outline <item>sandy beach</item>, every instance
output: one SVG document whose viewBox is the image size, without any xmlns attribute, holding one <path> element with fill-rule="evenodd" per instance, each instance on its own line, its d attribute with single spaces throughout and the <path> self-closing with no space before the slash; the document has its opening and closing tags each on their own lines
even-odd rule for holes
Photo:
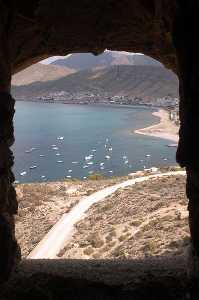
<svg viewBox="0 0 199 300">
<path fill-rule="evenodd" d="M 142 134 L 144 135 L 157 137 L 173 141 L 173 142 L 177 143 L 179 138 L 178 136 L 178 132 L 179 128 L 169 119 L 169 115 L 167 111 L 163 109 L 159 109 L 157 112 L 153 112 L 153 115 L 156 116 L 160 118 L 160 122 L 158 124 L 154 125 L 141 129 L 135 130 L 134 132 L 138 134 Z"/>
</svg>

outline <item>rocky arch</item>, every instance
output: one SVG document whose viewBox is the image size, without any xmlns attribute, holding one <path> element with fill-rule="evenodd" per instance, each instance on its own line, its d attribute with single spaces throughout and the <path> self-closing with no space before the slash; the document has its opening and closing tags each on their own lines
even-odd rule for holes
<svg viewBox="0 0 199 300">
<path fill-rule="evenodd" d="M 180 94 L 181 98 L 180 111 L 181 122 L 180 139 L 177 155 L 178 162 L 187 169 L 188 178 L 187 183 L 187 194 L 189 198 L 190 226 L 193 246 L 199 256 L 199 207 L 198 203 L 199 193 L 199 166 L 197 137 L 198 131 L 197 127 L 199 108 L 198 100 L 199 92 L 198 54 L 199 42 L 197 29 L 198 25 L 199 0 L 180 1 L 176 0 L 125 0 L 121 1 L 111 0 L 68 0 L 35 0 L 31 1 L 19 0 L 0 0 L 0 280 L 6 280 L 20 253 L 14 235 L 14 216 L 17 212 L 16 194 L 12 185 L 14 178 L 11 170 L 13 163 L 13 155 L 10 148 L 14 141 L 13 125 L 14 101 L 10 94 L 10 84 L 12 74 L 44 58 L 54 55 L 64 55 L 77 52 L 91 52 L 96 55 L 102 52 L 106 49 L 133 52 L 141 52 L 161 61 L 166 66 L 177 72 L 180 80 Z"/>
</svg>

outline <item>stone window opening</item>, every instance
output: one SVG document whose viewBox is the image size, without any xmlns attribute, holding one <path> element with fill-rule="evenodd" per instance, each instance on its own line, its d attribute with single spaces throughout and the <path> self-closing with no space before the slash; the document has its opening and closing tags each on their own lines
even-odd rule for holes
<svg viewBox="0 0 199 300">
<path fill-rule="evenodd" d="M 57 18 L 58 7 L 53 0 L 50 6 L 45 0 L 38 4 L 35 0 L 29 7 L 25 4 L 1 3 L 0 56 L 0 166 L 0 282 L 7 280 L 20 258 L 20 251 L 15 238 L 14 229 L 14 216 L 17 212 L 16 192 L 13 186 L 14 178 L 12 171 L 13 161 L 13 155 L 10 148 L 14 142 L 13 122 L 14 108 L 14 100 L 10 94 L 10 88 L 11 74 L 43 58 L 53 55 L 80 51 L 84 52 L 89 51 L 98 55 L 106 49 L 123 50 L 144 53 L 158 59 L 171 68 L 178 74 L 180 85 L 180 138 L 177 153 L 177 161 L 181 166 L 186 168 L 187 176 L 186 190 L 189 201 L 189 222 L 191 237 L 191 243 L 190 260 L 187 265 L 191 271 L 192 282 L 195 286 L 193 292 L 195 297 L 198 286 L 199 224 L 198 197 L 199 193 L 198 172 L 198 108 L 198 38 L 198 5 L 197 1 L 181 2 L 177 1 L 160 1 L 151 5 L 136 0 L 123 3 L 114 1 L 91 3 L 83 1 L 78 5 L 74 2 L 60 1 L 59 13 Z M 173 260 L 167 263 L 166 268 L 172 270 L 175 265 L 175 270 L 168 283 L 170 289 L 178 287 L 177 291 L 186 294 L 187 288 L 187 278 L 182 261 Z M 167 278 L 164 264 L 159 269 L 156 263 L 155 281 L 149 280 L 144 292 L 151 291 L 157 295 L 157 283 L 160 283 L 161 289 L 165 291 L 166 296 L 175 294 L 157 279 Z M 119 289 L 118 295 L 116 286 L 112 289 L 103 285 L 102 293 L 109 293 L 113 296 L 127 297 L 126 291 Z M 101 285 L 92 285 L 90 281 L 80 282 L 80 291 L 84 285 L 84 295 L 88 294 L 90 284 L 94 291 L 100 292 Z M 17 12 L 25 16 L 35 19 L 37 25 L 30 23 L 28 19 L 18 19 Z M 51 281 L 40 274 L 41 278 L 33 275 L 32 280 L 44 279 L 44 285 L 49 286 Z M 42 294 L 41 285 L 32 294 Z M 25 262 L 24 270 L 30 271 L 30 264 Z M 140 286 L 138 282 L 135 291 L 141 295 Z M 78 266 L 71 264 L 70 275 L 75 273 L 73 266 Z M 146 273 L 148 278 L 152 271 L 149 266 Z M 124 281 L 130 284 L 132 279 L 127 276 Z M 112 270 L 117 271 L 117 263 Z M 93 270 L 100 267 L 96 264 Z M 130 272 L 127 266 L 125 273 Z M 88 272 L 88 267 L 82 268 Z M 72 287 L 76 286 L 69 281 Z M 61 277 L 56 277 L 54 282 Z M 66 292 L 71 293 L 71 288 Z M 103 272 L 99 272 L 102 277 Z"/>
</svg>

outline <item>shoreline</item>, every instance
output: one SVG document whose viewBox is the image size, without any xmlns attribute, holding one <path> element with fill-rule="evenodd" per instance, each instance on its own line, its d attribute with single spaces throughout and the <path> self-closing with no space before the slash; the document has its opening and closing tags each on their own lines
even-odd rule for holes
<svg viewBox="0 0 199 300">
<path fill-rule="evenodd" d="M 101 102 L 86 103 L 76 102 L 55 101 L 44 101 L 30 100 L 20 99 L 16 98 L 16 103 L 19 102 L 33 103 L 46 104 L 55 104 L 70 105 L 74 105 L 97 106 L 107 106 L 114 107 L 135 108 L 158 109 L 162 109 L 165 110 L 167 109 L 161 106 L 148 104 L 147 103 L 131 104 L 119 103 Z"/>
<path fill-rule="evenodd" d="M 140 129 L 134 130 L 134 133 L 143 135 L 155 137 L 165 139 L 170 140 L 176 143 L 178 143 L 179 138 L 178 134 L 178 130 L 179 130 L 178 126 L 173 123 L 169 118 L 168 112 L 164 109 L 163 110 L 162 108 L 157 111 L 152 113 L 152 115 L 159 117 L 160 120 L 158 124 L 157 124 Z"/>
<path fill-rule="evenodd" d="M 44 104 L 52 104 L 73 105 L 92 105 L 96 106 L 101 105 L 99 106 L 121 107 L 130 108 L 135 107 L 140 108 L 138 107 L 149 109 L 147 108 L 154 109 L 158 109 L 158 111 L 153 112 L 152 115 L 159 117 L 159 123 L 157 124 L 146 127 L 139 129 L 133 130 L 134 133 L 143 135 L 148 136 L 160 138 L 164 139 L 169 140 L 177 144 L 179 139 L 178 133 L 179 129 L 173 122 L 169 119 L 168 112 L 165 108 L 161 107 L 144 104 L 129 104 L 103 103 L 104 102 L 96 103 L 79 103 L 60 101 L 55 102 L 49 101 L 41 101 L 31 100 L 27 101 L 22 99 L 17 99 L 17 102 L 35 103 Z"/>
</svg>

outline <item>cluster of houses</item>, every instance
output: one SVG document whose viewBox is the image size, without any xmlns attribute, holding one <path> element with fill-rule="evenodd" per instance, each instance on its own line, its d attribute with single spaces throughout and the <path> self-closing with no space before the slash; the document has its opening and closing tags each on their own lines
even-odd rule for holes
<svg viewBox="0 0 199 300">
<path fill-rule="evenodd" d="M 169 116 L 170 120 L 176 124 L 178 126 L 180 125 L 179 114 L 179 110 L 177 105 L 175 108 L 171 108 L 169 111 Z"/>
<path fill-rule="evenodd" d="M 166 96 L 161 98 L 143 97 L 145 98 L 135 96 L 127 95 L 110 95 L 109 93 L 96 91 L 96 93 L 88 92 L 72 92 L 60 91 L 51 93 L 46 96 L 42 96 L 36 97 L 35 101 L 50 102 L 60 102 L 64 103 L 83 104 L 91 104 L 100 103 L 109 104 L 132 105 L 141 105 L 156 106 L 168 108 L 173 108 L 178 107 L 178 103 L 179 99 L 170 96 Z"/>
</svg>

